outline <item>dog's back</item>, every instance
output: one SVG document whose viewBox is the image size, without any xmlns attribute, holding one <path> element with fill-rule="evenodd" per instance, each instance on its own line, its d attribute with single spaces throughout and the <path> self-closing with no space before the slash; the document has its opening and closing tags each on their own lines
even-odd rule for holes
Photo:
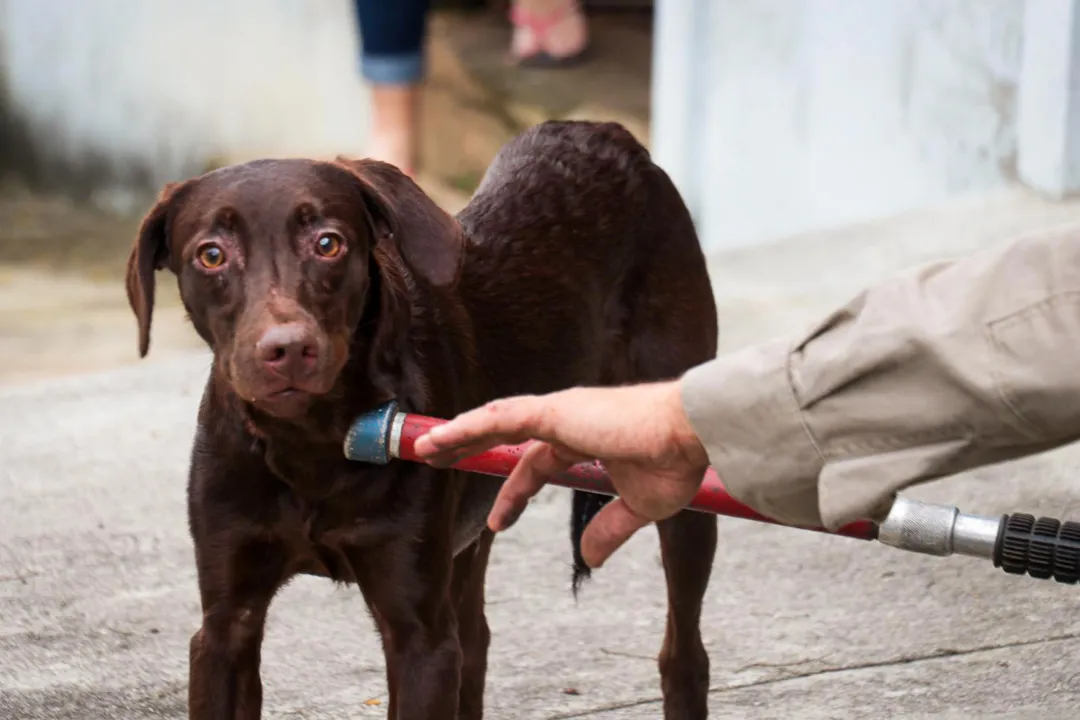
<svg viewBox="0 0 1080 720">
<path fill-rule="evenodd" d="M 508 366 L 512 373 L 487 367 L 495 394 L 554 391 L 574 384 L 627 382 L 635 375 L 631 356 L 660 341 L 692 336 L 707 356 L 715 353 L 717 326 L 714 300 L 703 254 L 688 209 L 665 172 L 653 163 L 647 150 L 620 124 L 582 121 L 549 121 L 531 128 L 504 146 L 491 164 L 470 204 L 457 216 L 469 240 L 459 289 L 474 319 L 479 356 L 486 366 Z"/>
<path fill-rule="evenodd" d="M 469 241 L 461 285 L 463 298 L 473 318 L 479 359 L 492 396 L 550 392 L 578 385 L 611 385 L 673 378 L 716 355 L 717 331 L 715 304 L 705 262 L 688 209 L 666 173 L 653 163 L 647 150 L 620 124 L 579 121 L 552 121 L 535 126 L 506 145 L 495 158 L 471 203 L 458 215 Z M 572 523 L 576 583 L 588 573 L 579 552 L 581 530 L 608 499 L 576 491 Z"/>
</svg>

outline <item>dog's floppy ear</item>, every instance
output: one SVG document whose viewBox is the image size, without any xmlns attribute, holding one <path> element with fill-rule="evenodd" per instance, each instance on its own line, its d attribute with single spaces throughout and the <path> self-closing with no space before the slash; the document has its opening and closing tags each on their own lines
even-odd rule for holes
<svg viewBox="0 0 1080 720">
<path fill-rule="evenodd" d="M 334 164 L 350 173 L 360 185 L 370 214 L 376 224 L 377 242 L 387 242 L 400 256 L 410 270 L 435 286 L 451 285 L 457 279 L 463 255 L 464 240 L 461 228 L 457 221 L 443 210 L 417 185 L 406 175 L 391 164 L 369 159 L 351 160 L 339 157 Z"/>
<path fill-rule="evenodd" d="M 172 209 L 180 191 L 187 183 L 173 183 L 165 186 L 152 207 L 143 218 L 127 262 L 126 277 L 126 288 L 129 302 L 138 322 L 139 338 L 138 345 L 140 357 L 145 357 L 149 349 L 151 320 L 154 306 L 155 286 L 155 272 L 166 267 L 169 260 L 169 223 Z"/>
</svg>

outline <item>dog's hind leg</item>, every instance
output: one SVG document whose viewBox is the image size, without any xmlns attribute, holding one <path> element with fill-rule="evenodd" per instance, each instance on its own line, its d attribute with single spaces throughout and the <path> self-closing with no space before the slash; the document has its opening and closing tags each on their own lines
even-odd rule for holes
<svg viewBox="0 0 1080 720">
<path fill-rule="evenodd" d="M 716 306 L 707 269 L 690 217 L 674 187 L 661 170 L 653 169 L 652 201 L 658 206 L 647 234 L 655 254 L 640 269 L 640 285 L 636 286 L 627 323 L 633 381 L 671 380 L 716 356 L 718 343 Z M 701 637 L 700 618 L 717 544 L 717 517 L 694 511 L 684 511 L 658 524 L 668 599 L 668 611 L 664 642 L 658 658 L 664 702 L 664 715 L 667 720 L 704 720 L 708 715 L 709 659 Z"/>
<path fill-rule="evenodd" d="M 700 620 L 703 598 L 708 587 L 717 541 L 717 520 L 714 516 L 692 511 L 685 511 L 658 524 L 664 570 L 667 583 L 668 609 L 664 639 L 658 660 L 664 703 L 664 716 L 669 720 L 695 720 L 708 718 L 709 658 L 702 642 Z"/>
<path fill-rule="evenodd" d="M 717 542 L 717 516 L 687 510 L 657 524 L 666 583 L 668 606 L 665 634 L 658 661 L 666 720 L 703 720 L 708 717 L 709 659 L 702 640 L 700 622 L 703 599 L 709 583 Z M 698 333 L 698 339 L 672 332 L 664 344 L 636 343 L 638 379 L 646 381 L 676 377 L 690 367 L 706 360 L 716 352 L 707 340 L 708 333 Z M 678 323 L 670 323 L 668 329 L 678 328 Z"/>
</svg>

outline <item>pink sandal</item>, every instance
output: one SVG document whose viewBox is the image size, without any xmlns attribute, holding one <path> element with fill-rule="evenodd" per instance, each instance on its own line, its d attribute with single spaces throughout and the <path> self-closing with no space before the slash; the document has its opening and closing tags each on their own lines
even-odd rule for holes
<svg viewBox="0 0 1080 720">
<path fill-rule="evenodd" d="M 532 33 L 538 45 L 543 46 L 542 40 L 554 26 L 570 17 L 577 9 L 575 1 L 571 0 L 546 16 L 540 16 L 526 9 L 516 6 L 512 7 L 509 14 L 511 23 L 517 28 L 528 28 Z M 587 43 L 580 51 L 568 56 L 555 56 L 542 49 L 526 56 L 515 58 L 515 64 L 524 68 L 546 68 L 550 69 L 571 67 L 577 65 L 587 57 L 590 48 Z"/>
</svg>

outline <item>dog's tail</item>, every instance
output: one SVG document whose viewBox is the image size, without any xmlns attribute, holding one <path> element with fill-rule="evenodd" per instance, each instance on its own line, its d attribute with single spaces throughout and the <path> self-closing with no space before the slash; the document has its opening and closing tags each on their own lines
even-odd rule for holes
<svg viewBox="0 0 1080 720">
<path fill-rule="evenodd" d="M 572 587 L 575 598 L 583 582 L 591 576 L 591 570 L 585 563 L 581 550 L 581 540 L 585 527 L 612 498 L 608 496 L 596 494 L 574 489 L 572 497 L 571 538 L 573 553 L 573 566 Z"/>
</svg>

